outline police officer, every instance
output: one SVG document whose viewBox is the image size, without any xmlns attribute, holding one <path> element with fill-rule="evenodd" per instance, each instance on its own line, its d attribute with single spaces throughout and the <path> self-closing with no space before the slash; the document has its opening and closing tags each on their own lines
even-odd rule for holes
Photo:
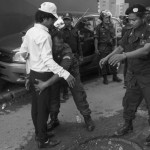
<svg viewBox="0 0 150 150">
<path fill-rule="evenodd" d="M 108 60 L 110 64 L 114 65 L 119 62 L 123 60 L 127 59 L 128 67 L 126 78 L 127 78 L 127 89 L 125 95 L 123 99 L 123 117 L 125 121 L 124 125 L 119 129 L 118 130 L 115 134 L 120 136 L 128 133 L 132 131 L 133 129 L 133 119 L 135 119 L 135 114 L 137 110 L 138 107 L 144 98 L 146 102 L 148 110 L 149 118 L 148 120 L 150 125 L 150 25 L 146 22 L 145 15 L 146 9 L 143 5 L 137 4 L 130 7 L 126 10 L 126 14 L 128 15 L 129 23 L 131 24 L 132 28 L 127 30 L 120 42 L 119 41 L 120 46 L 117 48 L 110 54 L 100 61 L 100 65 L 103 65 Z M 146 139 L 145 145 L 150 145 L 150 134 Z M 123 55 L 121 53 L 124 51 Z"/>
<path fill-rule="evenodd" d="M 54 58 L 54 60 L 64 68 L 66 69 L 71 73 L 72 73 L 76 80 L 75 84 L 73 88 L 70 88 L 74 101 L 77 107 L 77 108 L 83 116 L 85 121 L 86 126 L 88 131 L 93 131 L 95 127 L 90 115 L 91 113 L 91 109 L 90 111 L 89 105 L 86 99 L 87 96 L 80 79 L 79 67 L 79 63 L 77 59 L 72 52 L 71 49 L 68 44 L 64 43 L 63 38 L 63 34 L 60 32 L 58 32 L 55 36 L 53 40 L 54 44 L 53 54 Z M 52 113 L 58 114 L 59 112 L 60 102 L 57 96 L 54 100 L 52 97 L 50 104 L 50 109 L 51 113 Z M 42 89 L 46 88 L 44 86 L 43 88 L 43 83 L 41 80 L 38 85 L 35 87 Z M 49 80 L 44 83 L 47 87 L 48 86 L 50 85 Z M 55 92 L 58 97 L 59 93 L 59 92 L 55 90 L 54 92 Z M 53 109 L 53 112 L 52 111 Z M 57 116 L 56 117 L 57 119 Z"/>
<path fill-rule="evenodd" d="M 64 13 L 63 20 L 65 25 L 63 29 L 62 27 L 63 36 L 64 38 L 64 42 L 68 44 L 71 47 L 72 51 L 75 55 L 77 58 L 79 55 L 79 49 L 78 49 L 79 47 L 78 42 L 79 40 L 77 28 L 76 30 L 72 25 L 73 17 L 72 19 L 72 14 L 68 13 L 66 13 L 65 15 Z M 68 91 L 68 87 L 65 81 L 62 80 L 62 87 L 63 95 L 63 99 L 67 100 L 69 98 Z"/>
<path fill-rule="evenodd" d="M 111 20 L 112 15 L 110 11 L 106 10 L 102 10 L 100 14 L 100 19 L 102 22 L 96 27 L 95 36 L 95 52 L 101 57 L 98 59 L 101 59 L 105 57 L 110 53 L 112 52 L 115 45 L 115 28 Z M 107 75 L 109 73 L 113 74 L 113 81 L 120 82 L 121 82 L 121 78 L 120 80 L 117 76 L 117 66 L 111 66 L 107 63 L 101 68 L 101 72 L 104 80 L 103 81 L 104 84 L 108 84 Z M 98 61 L 99 63 L 99 60 Z"/>
</svg>

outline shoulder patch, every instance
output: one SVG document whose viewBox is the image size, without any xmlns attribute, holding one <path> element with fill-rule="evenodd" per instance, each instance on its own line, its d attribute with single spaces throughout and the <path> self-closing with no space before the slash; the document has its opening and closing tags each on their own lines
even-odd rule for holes
<svg viewBox="0 0 150 150">
<path fill-rule="evenodd" d="M 69 56 L 64 56 L 63 59 L 71 59 L 71 57 Z"/>
</svg>

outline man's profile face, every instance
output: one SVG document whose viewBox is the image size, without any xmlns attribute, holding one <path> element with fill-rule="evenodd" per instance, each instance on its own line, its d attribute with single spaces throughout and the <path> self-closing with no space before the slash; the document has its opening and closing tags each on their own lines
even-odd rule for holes
<svg viewBox="0 0 150 150">
<path fill-rule="evenodd" d="M 107 24 L 108 23 L 110 23 L 110 17 L 106 16 L 108 17 L 104 16 L 106 17 L 103 17 L 103 22 Z"/>
<path fill-rule="evenodd" d="M 60 53 L 62 51 L 64 42 L 63 39 L 59 39 L 58 37 L 54 37 L 53 41 L 54 47 L 54 53 L 57 54 L 55 53 Z"/>
<path fill-rule="evenodd" d="M 142 18 L 138 17 L 135 13 L 131 13 L 130 15 L 129 13 L 128 20 L 130 24 L 133 28 L 138 28 L 142 23 Z"/>
<path fill-rule="evenodd" d="M 52 27 L 54 24 L 54 22 L 58 19 L 54 19 L 50 18 L 45 20 L 48 28 Z"/>
<path fill-rule="evenodd" d="M 69 19 L 65 19 L 63 20 L 65 25 L 66 26 L 71 26 L 71 21 L 72 23 L 71 19 L 67 18 Z"/>
</svg>

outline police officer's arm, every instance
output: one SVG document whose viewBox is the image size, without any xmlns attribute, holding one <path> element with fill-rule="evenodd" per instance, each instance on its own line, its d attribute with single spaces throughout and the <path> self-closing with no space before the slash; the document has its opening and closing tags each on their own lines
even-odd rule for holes
<svg viewBox="0 0 150 150">
<path fill-rule="evenodd" d="M 99 53 L 98 48 L 98 38 L 95 38 L 94 43 L 95 49 L 95 53 Z"/>
<path fill-rule="evenodd" d="M 144 45 L 145 46 L 134 51 L 125 53 L 124 54 L 126 58 L 138 58 L 142 56 L 148 55 L 150 52 L 150 43 L 147 43 Z"/>
<path fill-rule="evenodd" d="M 124 48 L 122 46 L 118 46 L 118 47 L 114 49 L 114 51 L 105 57 L 106 58 L 101 59 L 99 63 L 100 67 L 102 67 L 107 61 L 113 57 L 113 55 L 117 54 L 121 54 L 123 52 Z M 111 64 L 110 60 L 109 63 Z"/>
<path fill-rule="evenodd" d="M 138 58 L 142 56 L 148 55 L 150 52 L 150 43 L 146 43 L 145 46 L 134 51 L 121 54 L 112 56 L 110 60 L 109 59 L 109 63 L 112 65 L 115 65 L 119 62 L 127 58 L 134 58 L 132 59 L 137 58 Z"/>
<path fill-rule="evenodd" d="M 112 64 L 112 62 L 111 61 L 114 56 L 116 56 L 116 54 L 120 54 L 124 51 L 124 47 L 126 44 L 126 39 L 128 35 L 128 33 L 126 33 L 119 42 L 119 46 L 118 47 L 114 49 L 114 51 L 105 57 L 106 58 L 101 59 L 99 63 L 100 67 L 104 66 L 102 65 L 105 64 L 109 59 L 109 63 Z"/>
<path fill-rule="evenodd" d="M 35 84 L 35 87 L 37 91 L 42 91 L 49 86 L 53 85 L 55 83 L 61 79 L 57 74 L 54 74 L 50 79 L 44 82 L 40 80 L 36 79 L 36 80 L 38 83 L 39 84 Z M 72 60 L 71 56 L 67 54 L 67 55 L 64 56 L 60 64 L 60 66 L 61 66 L 66 70 L 68 70 L 69 69 L 72 62 Z M 70 83 L 68 83 L 71 88 L 73 88 L 74 84 L 74 82 Z M 72 75 L 71 77 L 73 77 Z"/>
<path fill-rule="evenodd" d="M 94 31 L 94 43 L 95 49 L 95 53 L 99 54 L 98 46 L 98 42 L 99 34 L 98 35 L 99 31 L 99 26 L 97 26 Z"/>
</svg>

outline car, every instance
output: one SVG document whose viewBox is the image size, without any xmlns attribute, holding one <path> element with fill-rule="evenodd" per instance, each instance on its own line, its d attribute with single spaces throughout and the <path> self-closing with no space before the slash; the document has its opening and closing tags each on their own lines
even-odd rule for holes
<svg viewBox="0 0 150 150">
<path fill-rule="evenodd" d="M 14 55 L 18 52 L 22 42 L 22 38 L 27 30 L 26 28 L 25 30 L 19 33 L 13 34 L 0 39 L 0 78 L 1 78 L 7 81 L 15 83 L 23 83 L 25 82 L 26 70 L 25 72 L 26 65 L 25 60 L 21 57 L 15 59 Z M 94 30 L 97 25 L 101 22 L 99 19 L 99 15 L 97 14 L 89 14 L 79 18 L 75 24 L 75 28 L 79 29 L 78 30 L 81 35 L 81 46 L 80 46 L 82 53 L 82 61 L 80 61 L 80 70 L 81 76 L 83 76 L 89 73 L 94 71 L 98 71 L 98 67 L 95 61 L 94 60 L 95 56 L 94 39 Z M 122 26 L 118 18 L 112 17 L 112 21 L 115 23 L 116 29 L 116 40 L 121 37 L 121 32 Z M 83 22 L 87 27 L 88 31 L 87 33 L 83 33 Z"/>
</svg>

